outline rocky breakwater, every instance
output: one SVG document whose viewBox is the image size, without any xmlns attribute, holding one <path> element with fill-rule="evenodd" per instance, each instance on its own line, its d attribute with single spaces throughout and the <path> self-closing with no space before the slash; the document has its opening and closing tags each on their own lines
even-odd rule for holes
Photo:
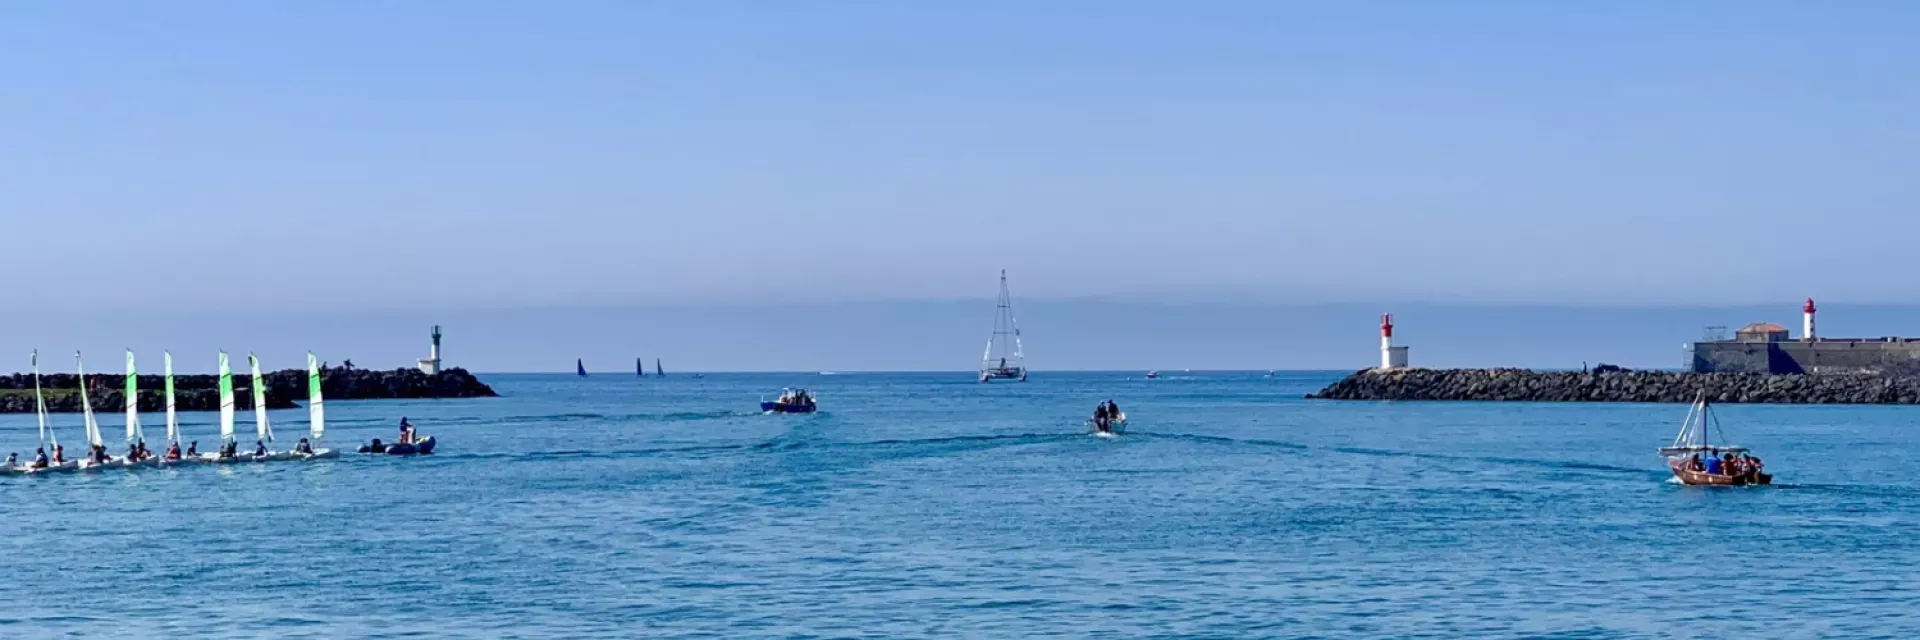
<svg viewBox="0 0 1920 640">
<path fill-rule="evenodd" d="M 1601 372 L 1547 372 L 1519 369 L 1397 369 L 1358 371 L 1306 397 L 1310 399 L 1358 400 L 1393 400 L 1689 403 L 1704 391 L 1710 401 L 1722 403 L 1841 404 L 1920 404 L 1920 378 L 1877 375 L 1783 375 L 1620 370 Z"/>
<path fill-rule="evenodd" d="M 329 368 L 322 370 L 322 392 L 327 400 L 354 400 L 495 397 L 497 393 L 464 369 L 452 368 L 430 376 L 415 369 L 377 370 Z M 87 398 L 96 412 L 125 411 L 125 374 L 88 374 L 84 383 L 75 374 L 42 374 L 40 382 L 49 413 L 81 412 L 79 388 L 88 388 Z M 219 410 L 218 375 L 176 375 L 175 380 L 175 402 L 178 411 L 214 411 Z M 291 369 L 263 374 L 268 409 L 293 409 L 308 398 L 307 371 Z M 0 375 L 0 414 L 35 412 L 34 381 L 30 374 Z M 139 379 L 138 408 L 145 413 L 165 410 L 164 376 L 143 374 Z M 252 376 L 236 374 L 233 378 L 236 410 L 252 410 Z"/>
</svg>

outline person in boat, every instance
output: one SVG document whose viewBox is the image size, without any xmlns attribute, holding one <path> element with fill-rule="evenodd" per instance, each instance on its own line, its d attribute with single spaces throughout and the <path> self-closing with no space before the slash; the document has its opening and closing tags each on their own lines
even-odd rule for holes
<svg viewBox="0 0 1920 640">
<path fill-rule="evenodd" d="M 1109 416 L 1107 404 L 1103 402 L 1098 404 L 1093 414 L 1092 421 L 1096 431 L 1103 432 L 1108 431 L 1108 422 Z"/>
<path fill-rule="evenodd" d="M 189 446 L 185 455 L 191 457 L 198 457 L 199 455 L 197 448 L 197 441 L 192 441 Z M 177 442 L 175 446 L 177 447 Z"/>
<path fill-rule="evenodd" d="M 125 459 L 130 462 L 135 462 L 141 459 L 139 444 L 135 443 L 129 445 L 129 449 Z"/>
<path fill-rule="evenodd" d="M 67 461 L 64 457 L 64 445 L 60 445 L 56 444 L 54 448 L 53 461 L 54 464 L 63 464 Z"/>
<path fill-rule="evenodd" d="M 224 442 L 220 447 L 217 454 L 217 458 L 222 460 L 231 459 L 237 456 L 237 442 Z"/>
<path fill-rule="evenodd" d="M 165 454 L 165 460 L 172 461 L 177 461 L 182 459 L 182 453 L 178 444 L 177 441 L 171 443 Z"/>
<path fill-rule="evenodd" d="M 1106 403 L 1110 420 L 1118 421 L 1123 415 L 1117 405 L 1109 398 Z"/>
<path fill-rule="evenodd" d="M 13 468 L 18 466 L 18 459 L 17 452 L 10 452 L 6 459 L 4 467 L 9 468 Z"/>
<path fill-rule="evenodd" d="M 1704 458 L 1704 472 L 1710 475 L 1721 475 L 1723 471 L 1720 458 L 1713 451 L 1709 451 Z"/>
<path fill-rule="evenodd" d="M 49 459 L 44 447 L 36 449 L 35 458 L 32 464 L 32 468 L 39 469 L 47 468 L 50 464 Z"/>
<path fill-rule="evenodd" d="M 264 443 L 264 440 L 256 440 L 257 445 L 256 450 L 254 453 L 255 456 L 264 456 L 268 455 L 268 450 Z"/>
<path fill-rule="evenodd" d="M 399 443 L 410 443 L 412 440 L 412 435 L 413 428 L 406 417 L 403 416 L 400 422 L 400 426 Z"/>
<path fill-rule="evenodd" d="M 299 440 L 294 449 L 294 453 L 305 454 L 312 454 L 313 451 L 308 439 L 304 437 Z"/>
<path fill-rule="evenodd" d="M 373 438 L 368 449 L 372 453 L 383 453 L 385 450 L 385 446 L 379 438 Z"/>
<path fill-rule="evenodd" d="M 104 445 L 93 445 L 89 457 L 95 464 L 103 464 L 110 461 L 110 457 Z"/>
</svg>

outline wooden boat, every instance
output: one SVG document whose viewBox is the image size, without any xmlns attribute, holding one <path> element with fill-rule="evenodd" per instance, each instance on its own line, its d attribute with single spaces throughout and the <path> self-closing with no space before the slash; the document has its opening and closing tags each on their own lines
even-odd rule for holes
<svg viewBox="0 0 1920 640">
<path fill-rule="evenodd" d="M 1659 452 L 1678 481 L 1689 486 L 1734 486 L 1769 485 L 1773 476 L 1764 472 L 1764 464 L 1756 457 L 1751 457 L 1746 447 L 1712 443 L 1711 437 L 1714 433 L 1724 442 L 1725 434 L 1702 392 L 1692 406 L 1679 432 L 1670 446 L 1661 448 Z M 1728 463 L 1736 467 L 1738 471 L 1725 468 Z"/>
</svg>

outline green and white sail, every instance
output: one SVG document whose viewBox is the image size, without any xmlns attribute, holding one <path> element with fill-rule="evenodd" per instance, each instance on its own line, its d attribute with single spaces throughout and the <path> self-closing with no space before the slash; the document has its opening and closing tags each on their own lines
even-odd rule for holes
<svg viewBox="0 0 1920 640">
<path fill-rule="evenodd" d="M 104 447 L 104 441 L 96 418 L 91 408 L 85 374 L 80 352 L 76 351 L 76 369 L 79 379 L 79 392 L 83 409 L 84 420 L 86 435 L 90 445 L 97 447 Z"/>
<path fill-rule="evenodd" d="M 317 359 L 313 353 L 308 352 L 308 364 L 309 410 L 310 416 L 311 436 L 316 446 L 324 435 L 324 401 L 322 391 L 322 379 Z"/>
<path fill-rule="evenodd" d="M 40 375 L 38 367 L 38 356 L 37 349 L 32 352 L 32 366 L 36 405 L 36 410 L 42 447 L 49 448 L 47 453 L 52 454 L 50 447 L 59 447 L 57 438 L 48 423 L 48 415 L 40 382 Z"/>
<path fill-rule="evenodd" d="M 266 382 L 261 373 L 257 357 L 250 353 L 249 359 L 252 381 L 252 397 L 257 426 L 257 431 L 259 439 L 264 442 L 272 442 L 273 438 L 271 428 L 268 420 L 266 404 Z"/>
<path fill-rule="evenodd" d="M 164 385 L 167 439 L 170 444 L 178 444 L 180 437 L 176 413 L 176 404 L 173 368 L 170 352 L 164 352 Z"/>
<path fill-rule="evenodd" d="M 232 379 L 232 374 L 228 354 L 222 350 L 219 355 L 220 428 L 223 443 L 232 443 L 235 439 L 235 402 Z"/>
<path fill-rule="evenodd" d="M 144 442 L 144 436 L 138 417 L 138 386 L 134 352 L 128 348 L 126 356 L 125 407 L 127 438 L 128 443 Z"/>
</svg>

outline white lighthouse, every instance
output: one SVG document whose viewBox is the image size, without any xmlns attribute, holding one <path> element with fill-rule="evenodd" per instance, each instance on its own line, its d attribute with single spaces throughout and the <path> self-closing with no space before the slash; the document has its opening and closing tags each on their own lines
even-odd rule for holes
<svg viewBox="0 0 1920 640">
<path fill-rule="evenodd" d="M 435 375 L 440 371 L 441 363 L 441 332 L 439 325 L 433 325 L 430 335 L 431 339 L 429 358 L 418 360 L 418 368 L 427 375 Z"/>
<path fill-rule="evenodd" d="M 1392 335 L 1393 327 L 1391 314 L 1383 314 L 1381 318 L 1381 362 L 1380 369 L 1384 370 L 1407 367 L 1407 346 L 1395 347 L 1392 343 Z"/>
<path fill-rule="evenodd" d="M 1815 321 L 1816 307 L 1813 299 L 1809 297 L 1806 301 L 1803 310 L 1803 325 L 1802 340 L 1810 342 L 1817 340 Z"/>
</svg>

